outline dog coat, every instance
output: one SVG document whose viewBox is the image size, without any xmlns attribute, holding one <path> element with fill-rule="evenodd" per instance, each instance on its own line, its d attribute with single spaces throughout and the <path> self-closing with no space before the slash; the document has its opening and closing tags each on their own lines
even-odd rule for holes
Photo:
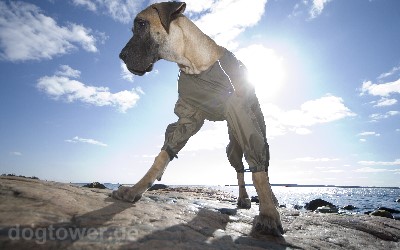
<svg viewBox="0 0 400 250">
<path fill-rule="evenodd" d="M 243 172 L 244 170 L 242 159 L 244 155 L 251 172 L 267 171 L 269 163 L 269 148 L 266 137 L 264 118 L 257 98 L 255 94 L 254 87 L 247 81 L 247 71 L 245 67 L 230 51 L 226 50 L 223 56 L 210 67 L 199 74 L 187 74 L 181 71 L 178 80 L 178 89 L 179 97 L 174 110 L 175 114 L 179 117 L 178 121 L 169 125 L 166 129 L 164 145 L 162 149 L 167 151 L 172 160 L 184 146 L 188 142 L 189 138 L 198 132 L 204 123 L 205 119 L 212 121 L 219 121 L 226 120 L 228 124 L 228 129 L 230 142 L 227 147 L 227 154 L 230 164 L 235 168 L 237 172 Z"/>
</svg>

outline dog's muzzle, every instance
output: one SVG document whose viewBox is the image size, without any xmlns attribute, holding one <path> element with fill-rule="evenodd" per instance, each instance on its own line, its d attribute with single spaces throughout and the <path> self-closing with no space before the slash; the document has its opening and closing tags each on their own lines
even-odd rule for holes
<svg viewBox="0 0 400 250">
<path fill-rule="evenodd" d="M 152 71 L 154 64 L 156 60 L 148 65 L 148 67 L 143 70 L 138 70 L 132 67 L 129 67 L 127 62 L 128 54 L 124 52 L 122 52 L 119 54 L 119 58 L 124 61 L 125 64 L 127 68 L 131 73 L 136 75 L 141 76 L 148 72 Z"/>
</svg>

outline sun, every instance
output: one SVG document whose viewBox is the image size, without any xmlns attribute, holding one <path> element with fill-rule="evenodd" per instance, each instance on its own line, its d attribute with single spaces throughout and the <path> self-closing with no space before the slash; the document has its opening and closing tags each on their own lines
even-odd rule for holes
<svg viewBox="0 0 400 250">
<path fill-rule="evenodd" d="M 241 49 L 235 53 L 238 57 L 246 66 L 248 70 L 248 76 L 249 80 L 255 87 L 258 98 L 264 100 L 269 100 L 277 97 L 279 92 L 284 84 L 285 76 L 285 71 L 283 63 L 283 58 L 277 55 L 274 50 L 265 47 L 261 45 L 251 45 L 251 46 Z"/>
</svg>

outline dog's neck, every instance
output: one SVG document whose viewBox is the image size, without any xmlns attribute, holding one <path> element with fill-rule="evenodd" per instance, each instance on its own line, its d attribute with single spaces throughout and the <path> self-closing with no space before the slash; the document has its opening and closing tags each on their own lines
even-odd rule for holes
<svg viewBox="0 0 400 250">
<path fill-rule="evenodd" d="M 174 53 L 171 58 L 163 58 L 165 59 L 176 62 L 181 70 L 187 74 L 198 74 L 206 70 L 211 66 L 219 59 L 221 58 L 225 50 L 224 48 L 216 44 L 216 42 L 206 35 L 191 21 L 186 17 L 182 15 L 181 17 L 177 18 L 171 26 L 170 33 L 171 39 L 174 39 L 174 36 L 179 37 L 179 40 L 184 42 L 179 43 L 179 46 L 172 51 L 178 51 L 178 53 Z M 175 45 L 178 43 L 172 43 Z"/>
</svg>

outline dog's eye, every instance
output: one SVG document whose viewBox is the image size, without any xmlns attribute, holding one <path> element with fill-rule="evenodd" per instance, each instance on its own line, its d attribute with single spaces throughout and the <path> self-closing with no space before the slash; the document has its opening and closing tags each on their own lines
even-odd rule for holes
<svg viewBox="0 0 400 250">
<path fill-rule="evenodd" d="M 138 28 L 142 28 L 146 26 L 146 22 L 145 20 L 137 19 L 135 21 L 135 26 Z"/>
</svg>

